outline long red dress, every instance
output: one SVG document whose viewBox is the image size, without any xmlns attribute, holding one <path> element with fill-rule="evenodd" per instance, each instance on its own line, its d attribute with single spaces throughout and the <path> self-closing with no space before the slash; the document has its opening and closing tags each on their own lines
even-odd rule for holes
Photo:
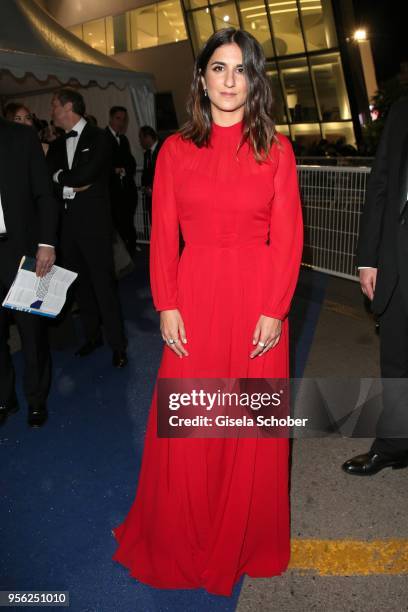
<svg viewBox="0 0 408 612">
<path fill-rule="evenodd" d="M 189 355 L 181 359 L 165 345 L 158 376 L 169 378 L 288 377 L 288 326 L 286 318 L 298 276 L 302 249 L 303 227 L 294 155 L 289 141 L 282 135 L 272 149 L 272 159 L 262 164 L 257 164 L 248 145 L 237 151 L 243 125 L 242 121 L 226 128 L 213 123 L 210 146 L 201 148 L 175 134 L 166 139 L 158 155 L 154 186 L 151 246 L 151 286 L 156 310 L 179 309 L 185 324 Z M 129 569 L 133 577 L 154 587 L 186 589 L 203 587 L 212 594 L 231 595 L 234 585 L 244 573 L 254 577 L 267 577 L 280 574 L 287 568 L 290 551 L 288 477 L 288 440 L 269 438 L 157 438 L 157 391 L 155 387 L 149 415 L 141 470 L 135 500 L 124 522 L 113 531 L 119 545 L 113 558 Z M 250 359 L 254 328 L 261 314 L 284 320 L 279 344 L 263 356 Z M 186 243 L 179 261 L 179 223 Z"/>
</svg>

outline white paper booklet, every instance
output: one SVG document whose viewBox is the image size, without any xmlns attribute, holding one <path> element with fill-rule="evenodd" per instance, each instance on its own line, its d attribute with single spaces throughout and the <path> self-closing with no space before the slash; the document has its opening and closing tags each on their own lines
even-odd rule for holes
<svg viewBox="0 0 408 612">
<path fill-rule="evenodd" d="M 36 266 L 36 259 L 29 257 L 22 257 L 18 271 L 13 283 L 2 304 L 3 307 L 54 318 L 59 314 L 65 302 L 68 288 L 76 278 L 78 274 L 71 271 L 55 265 L 53 266 L 48 274 L 41 278 L 36 276 L 35 272 Z"/>
</svg>

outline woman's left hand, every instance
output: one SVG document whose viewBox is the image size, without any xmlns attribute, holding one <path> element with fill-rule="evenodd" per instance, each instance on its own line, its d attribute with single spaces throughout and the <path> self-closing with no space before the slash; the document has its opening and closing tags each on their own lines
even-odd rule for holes
<svg viewBox="0 0 408 612">
<path fill-rule="evenodd" d="M 258 346 L 250 353 L 250 357 L 253 358 L 259 355 L 262 355 L 277 345 L 281 336 L 282 324 L 282 320 L 261 315 L 255 327 L 253 338 L 253 344 Z"/>
</svg>

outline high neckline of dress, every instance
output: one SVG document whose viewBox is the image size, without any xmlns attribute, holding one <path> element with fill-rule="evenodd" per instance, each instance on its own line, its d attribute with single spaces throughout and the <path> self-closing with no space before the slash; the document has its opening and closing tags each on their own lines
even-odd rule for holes
<svg viewBox="0 0 408 612">
<path fill-rule="evenodd" d="M 214 133 L 226 134 L 233 133 L 237 132 L 237 133 L 241 131 L 244 123 L 243 119 L 238 122 L 228 126 L 222 126 L 213 122 L 212 123 L 212 129 Z"/>
</svg>

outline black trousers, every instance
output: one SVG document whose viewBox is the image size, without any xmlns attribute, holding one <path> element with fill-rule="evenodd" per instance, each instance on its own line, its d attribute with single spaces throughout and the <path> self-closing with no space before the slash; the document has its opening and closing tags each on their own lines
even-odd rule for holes
<svg viewBox="0 0 408 612">
<path fill-rule="evenodd" d="M 132 200 L 123 197 L 121 199 L 120 195 L 111 195 L 113 223 L 118 233 L 122 239 L 131 257 L 135 255 L 137 237 L 134 222 L 134 217 L 136 209 L 137 199 Z M 137 193 L 135 197 L 137 198 Z"/>
<path fill-rule="evenodd" d="M 15 373 L 8 343 L 9 337 L 9 324 L 13 318 L 17 325 L 21 340 L 24 362 L 23 385 L 24 392 L 27 402 L 31 406 L 36 407 L 46 402 L 48 396 L 51 380 L 51 361 L 48 340 L 48 332 L 47 319 L 40 316 L 17 311 L 11 311 L 0 306 L 0 405 L 12 405 L 15 401 Z M 10 245 L 6 242 L 0 242 L 0 302 L 3 301 L 11 285 L 18 268 L 18 262 L 11 252 Z"/>
<path fill-rule="evenodd" d="M 378 433 L 385 437 L 377 437 L 372 446 L 373 451 L 388 454 L 393 454 L 408 451 L 408 437 L 392 437 L 408 431 L 408 308 L 402 296 L 399 283 L 397 284 L 387 307 L 380 319 L 380 361 L 381 375 L 383 379 L 383 410 L 378 425 Z M 401 381 L 392 380 L 387 384 L 387 379 L 401 379 Z"/>
<path fill-rule="evenodd" d="M 111 232 L 102 230 L 87 233 L 83 228 L 78 228 L 76 220 L 68 213 L 63 214 L 61 233 L 61 250 L 63 265 L 69 269 L 78 273 L 78 277 L 74 284 L 78 304 L 85 337 L 87 341 L 97 338 L 103 328 L 108 343 L 113 350 L 123 350 L 126 346 L 126 341 L 114 268 Z"/>
<path fill-rule="evenodd" d="M 145 193 L 144 200 L 144 205 L 145 209 L 147 212 L 147 220 L 150 227 L 151 229 L 152 221 L 152 197 L 146 194 Z"/>
</svg>

